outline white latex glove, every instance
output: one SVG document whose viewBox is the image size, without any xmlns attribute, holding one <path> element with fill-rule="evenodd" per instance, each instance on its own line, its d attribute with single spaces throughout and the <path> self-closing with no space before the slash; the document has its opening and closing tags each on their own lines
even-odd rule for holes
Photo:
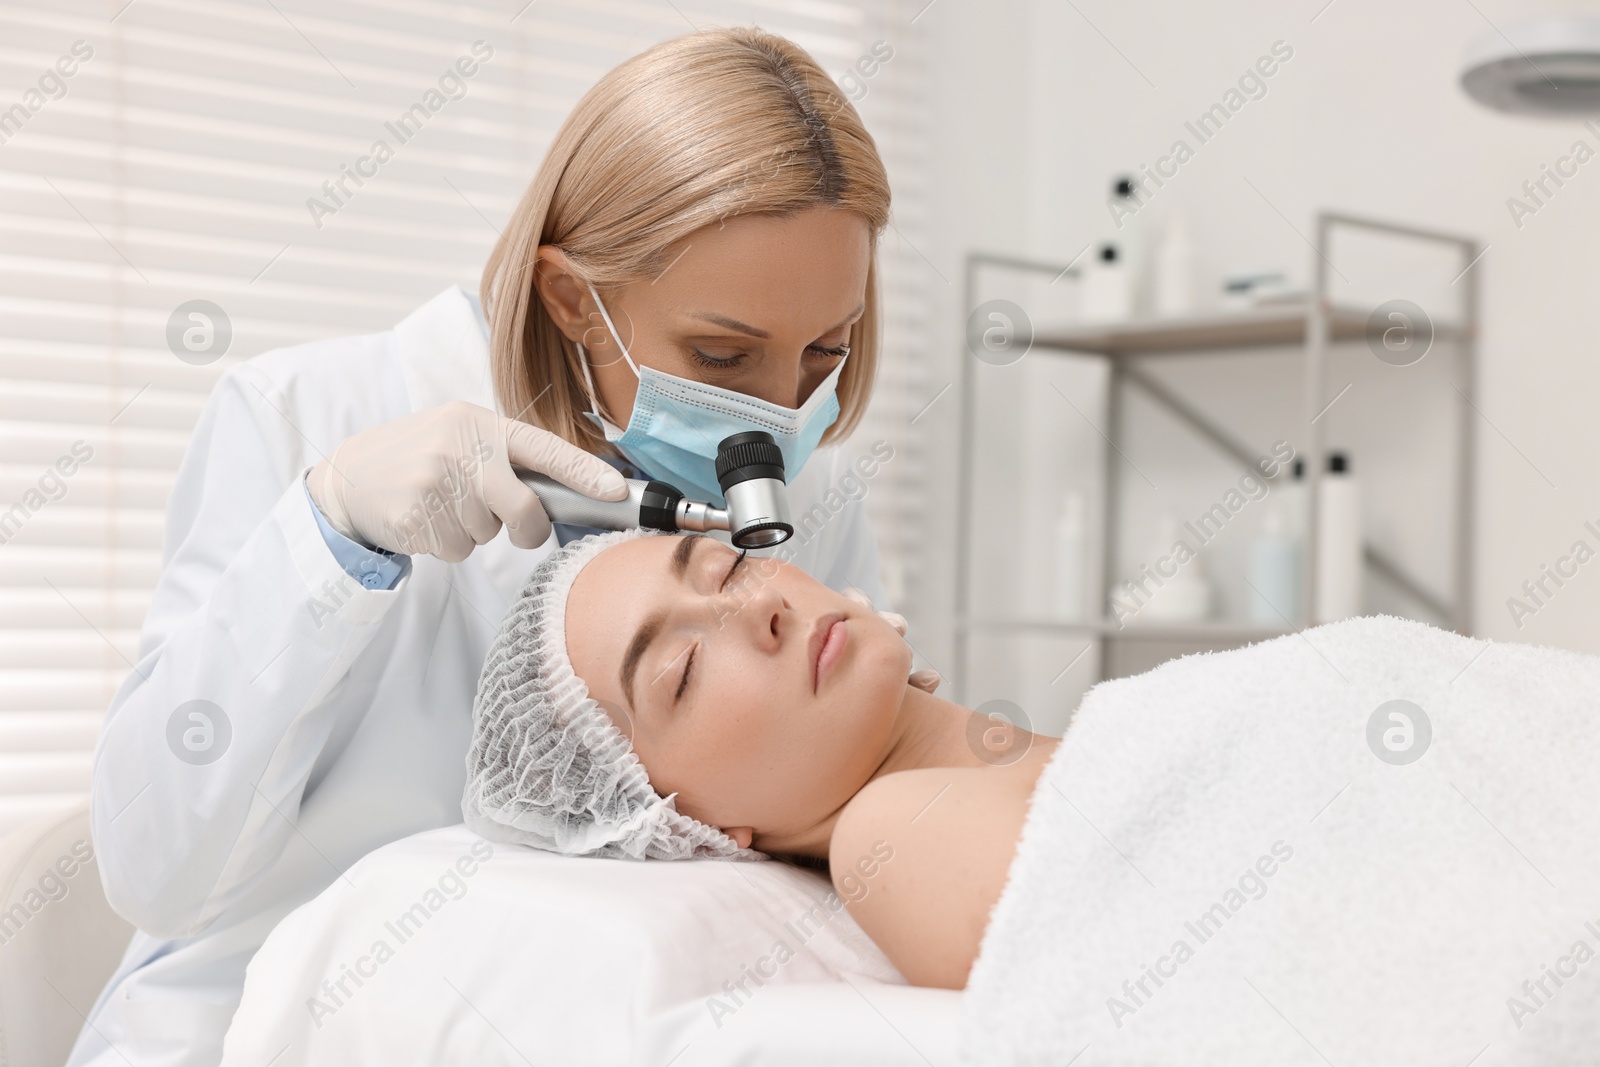
<svg viewBox="0 0 1600 1067">
<path fill-rule="evenodd" d="M 348 438 L 313 468 L 308 477 L 309 493 L 330 524 L 343 535 L 367 545 L 405 554 L 430 554 L 453 563 L 466 558 L 475 547 L 494 538 L 504 523 L 514 546 L 535 549 L 549 538 L 552 526 L 536 494 L 516 477 L 511 466 L 541 472 L 597 500 L 620 500 L 628 493 L 623 475 L 602 460 L 548 432 L 465 401 L 454 401 L 369 428 Z"/>
<path fill-rule="evenodd" d="M 908 627 L 905 618 L 898 613 L 885 611 L 876 611 L 869 597 L 859 589 L 850 588 L 843 591 L 843 595 L 865 608 L 875 611 L 878 616 L 890 624 L 903 639 L 906 635 Z M 941 675 L 935 670 L 928 668 L 914 671 L 908 676 L 908 683 L 914 687 L 932 694 L 942 682 Z"/>
</svg>

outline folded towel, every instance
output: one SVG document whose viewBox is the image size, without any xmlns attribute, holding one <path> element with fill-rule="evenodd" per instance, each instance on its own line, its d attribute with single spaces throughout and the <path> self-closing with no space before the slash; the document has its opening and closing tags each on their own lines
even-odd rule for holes
<svg viewBox="0 0 1600 1067">
<path fill-rule="evenodd" d="M 1559 650 L 1476 640 L 1391 616 L 1333 623 L 1238 650 L 1187 657 L 1090 690 L 1034 793 L 1016 856 L 968 983 L 961 1043 L 966 1062 L 989 1064 L 1316 1065 L 1398 1064 L 1449 1067 L 1600 1062 L 1600 720 L 1600 658 Z"/>
</svg>

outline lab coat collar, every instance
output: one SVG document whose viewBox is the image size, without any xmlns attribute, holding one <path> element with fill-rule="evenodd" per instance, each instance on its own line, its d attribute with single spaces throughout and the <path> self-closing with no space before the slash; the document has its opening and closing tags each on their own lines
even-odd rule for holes
<svg viewBox="0 0 1600 1067">
<path fill-rule="evenodd" d="M 394 327 L 403 373 L 413 411 L 421 411 L 459 398 L 503 414 L 494 392 L 486 326 L 476 298 L 458 286 L 451 286 L 417 309 Z"/>
</svg>

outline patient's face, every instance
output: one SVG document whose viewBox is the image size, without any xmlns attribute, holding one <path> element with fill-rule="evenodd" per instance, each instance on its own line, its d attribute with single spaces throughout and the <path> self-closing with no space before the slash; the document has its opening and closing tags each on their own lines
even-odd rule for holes
<svg viewBox="0 0 1600 1067">
<path fill-rule="evenodd" d="M 884 759 L 910 665 L 910 650 L 886 622 L 788 564 L 746 556 L 708 537 L 662 537 L 626 540 L 600 554 L 579 573 L 569 596 L 565 620 L 569 654 L 575 670 L 632 744 L 659 794 L 678 793 L 677 809 L 719 828 L 754 827 L 756 847 L 815 826 L 851 798 Z"/>
</svg>

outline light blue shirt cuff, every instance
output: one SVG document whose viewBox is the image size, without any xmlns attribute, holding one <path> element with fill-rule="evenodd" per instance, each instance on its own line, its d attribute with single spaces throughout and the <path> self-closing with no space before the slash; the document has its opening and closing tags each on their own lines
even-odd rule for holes
<svg viewBox="0 0 1600 1067">
<path fill-rule="evenodd" d="M 309 487 L 302 477 L 302 483 L 308 501 L 324 540 L 336 560 L 347 573 L 368 589 L 390 590 L 409 573 L 412 564 L 409 556 L 363 545 L 348 538 L 332 527 L 310 496 Z"/>
</svg>

